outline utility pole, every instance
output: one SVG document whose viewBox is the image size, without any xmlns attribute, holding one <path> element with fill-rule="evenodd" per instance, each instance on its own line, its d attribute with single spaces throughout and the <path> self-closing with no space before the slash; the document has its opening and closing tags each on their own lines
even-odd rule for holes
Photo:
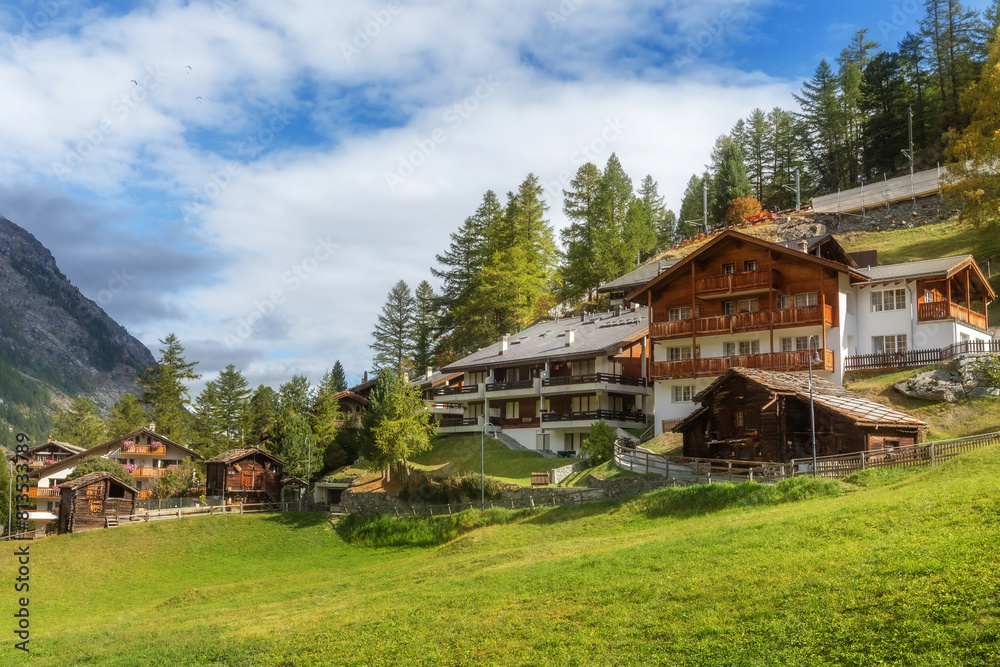
<svg viewBox="0 0 1000 667">
<path fill-rule="evenodd" d="M 800 169 L 797 167 L 795 171 L 796 175 L 796 213 L 800 213 Z"/>
<path fill-rule="evenodd" d="M 912 105 L 908 109 L 908 126 L 909 150 L 903 150 L 904 155 L 909 159 L 910 165 L 910 174 L 911 198 L 914 211 L 915 209 L 915 188 L 913 179 L 914 175 L 914 157 L 913 134 L 913 118 Z"/>
<path fill-rule="evenodd" d="M 703 205 L 704 227 L 707 235 L 708 231 L 708 212 L 707 208 L 708 200 L 708 190 L 707 177 L 703 184 Z"/>
</svg>

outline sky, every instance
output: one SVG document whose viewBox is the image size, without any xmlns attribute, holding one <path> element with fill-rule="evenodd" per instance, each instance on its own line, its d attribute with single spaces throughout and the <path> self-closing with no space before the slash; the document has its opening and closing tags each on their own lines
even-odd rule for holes
<svg viewBox="0 0 1000 667">
<path fill-rule="evenodd" d="M 383 2 L 322 0 L 205 0 L 148 2 L 4 1 L 0 15 L 0 213 L 38 237 L 73 284 L 158 355 L 159 340 L 175 332 L 204 377 L 194 390 L 232 363 L 254 384 L 277 385 L 299 372 L 315 383 L 339 359 L 353 382 L 371 367 L 371 332 L 389 290 L 400 278 L 413 287 L 430 276 L 434 258 L 490 188 L 502 196 L 534 172 L 545 186 L 551 223 L 557 230 L 565 225 L 560 192 L 585 161 L 603 167 L 613 151 L 636 184 L 649 173 L 675 213 L 690 175 L 705 168 L 714 139 L 757 107 L 795 109 L 793 96 L 824 57 L 832 63 L 860 27 L 889 51 L 921 18 L 923 2 L 742 0 L 437 0 Z"/>
</svg>

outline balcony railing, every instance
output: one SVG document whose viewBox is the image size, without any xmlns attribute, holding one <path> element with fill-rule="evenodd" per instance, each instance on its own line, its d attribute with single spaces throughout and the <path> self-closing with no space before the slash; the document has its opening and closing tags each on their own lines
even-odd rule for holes
<svg viewBox="0 0 1000 667">
<path fill-rule="evenodd" d="M 542 422 L 592 421 L 610 421 L 631 422 L 639 424 L 646 423 L 646 415 L 639 413 L 622 411 L 604 410 L 593 410 L 595 411 L 572 412 L 548 412 L 542 414 Z"/>
<path fill-rule="evenodd" d="M 780 276 L 778 272 L 772 269 L 762 269 L 760 270 L 695 278 L 695 294 L 731 293 L 776 287 L 780 286 Z"/>
<path fill-rule="evenodd" d="M 692 377 L 710 377 L 720 375 L 730 368 L 738 367 L 780 371 L 793 371 L 808 370 L 810 366 L 810 351 L 794 351 L 724 357 L 713 357 L 653 363 L 652 375 L 654 379 L 668 379 Z M 834 354 L 832 350 L 823 350 L 823 361 L 814 360 L 812 364 L 813 370 L 834 371 Z"/>
<path fill-rule="evenodd" d="M 456 387 L 449 387 L 436 389 L 433 394 L 436 396 L 449 396 L 465 394 L 471 394 L 479 392 L 477 383 L 472 385 L 467 385 Z"/>
<path fill-rule="evenodd" d="M 28 494 L 29 498 L 58 498 L 62 495 L 58 488 L 49 488 L 29 487 Z"/>
<path fill-rule="evenodd" d="M 522 417 L 518 418 L 503 418 L 501 425 L 504 428 L 530 428 L 540 426 L 540 419 L 537 417 Z M 491 421 L 497 421 L 496 419 Z"/>
<path fill-rule="evenodd" d="M 166 447 L 162 444 L 157 445 L 147 444 L 134 444 L 130 445 L 122 444 L 120 452 L 138 455 L 161 455 L 166 453 Z"/>
<path fill-rule="evenodd" d="M 618 384 L 630 386 L 646 387 L 646 378 L 603 373 L 564 376 L 547 378 L 542 381 L 542 387 L 557 386 L 592 383 L 599 383 Z"/>
<path fill-rule="evenodd" d="M 476 426 L 478 425 L 478 417 L 442 417 L 440 421 L 440 425 L 442 428 L 453 427 Z"/>
<path fill-rule="evenodd" d="M 486 384 L 486 392 L 525 389 L 529 389 L 533 388 L 533 380 L 526 380 L 523 381 L 495 382 Z"/>
<path fill-rule="evenodd" d="M 985 315 L 971 310 L 953 302 L 939 301 L 940 302 L 924 303 L 918 304 L 918 321 L 929 321 L 955 319 L 985 330 L 987 326 L 987 320 Z"/>
<path fill-rule="evenodd" d="M 812 305 L 808 306 L 715 316 L 684 320 L 651 323 L 650 332 L 653 339 L 686 338 L 692 336 L 692 328 L 699 335 L 717 335 L 766 329 L 772 326 L 779 327 L 817 325 L 833 326 L 833 309 L 831 305 Z"/>
<path fill-rule="evenodd" d="M 135 478 L 160 478 L 164 477 L 170 473 L 172 469 L 163 468 L 141 467 L 137 467 L 129 474 Z"/>
</svg>

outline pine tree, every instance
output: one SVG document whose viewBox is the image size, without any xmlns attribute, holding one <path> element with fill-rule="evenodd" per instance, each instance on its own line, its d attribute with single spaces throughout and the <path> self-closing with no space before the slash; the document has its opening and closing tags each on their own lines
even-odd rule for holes
<svg viewBox="0 0 1000 667">
<path fill-rule="evenodd" d="M 280 385 L 278 392 L 279 396 L 279 404 L 274 423 L 274 436 L 269 443 L 271 452 L 286 462 L 286 470 L 289 475 L 305 478 L 310 452 L 315 461 L 322 453 L 322 449 L 317 447 L 314 433 L 312 429 L 310 409 L 312 401 L 308 379 L 302 375 L 293 375 L 292 379 Z M 313 470 L 317 470 L 317 466 L 313 466 Z"/>
<path fill-rule="evenodd" d="M 643 261 L 656 251 L 670 244 L 673 232 L 672 223 L 667 221 L 667 214 L 670 212 L 665 209 L 663 197 L 659 195 L 659 184 L 648 174 L 641 183 L 633 203 L 636 210 L 635 215 L 630 211 L 629 226 L 630 224 L 629 236 L 634 239 L 637 253 Z M 633 221 L 632 215 L 637 216 Z"/>
<path fill-rule="evenodd" d="M 295 374 L 290 380 L 280 385 L 278 391 L 280 406 L 287 409 L 297 415 L 304 415 L 308 413 L 312 400 L 310 394 L 310 386 L 307 377 L 303 375 Z"/>
<path fill-rule="evenodd" d="M 963 89 L 972 81 L 978 72 L 977 48 L 977 36 L 982 33 L 976 12 L 967 10 L 959 0 L 925 0 L 925 15 L 919 25 L 937 85 L 937 90 L 943 114 L 942 125 L 953 127 L 963 122 L 959 98 Z"/>
<path fill-rule="evenodd" d="M 612 153 L 603 171 L 595 203 L 596 213 L 593 236 L 594 242 L 596 277 L 600 284 L 615 279 L 631 270 L 635 264 L 635 250 L 626 244 L 626 230 L 629 212 L 634 197 L 632 181 L 624 171 L 616 155 Z"/>
<path fill-rule="evenodd" d="M 426 368 L 435 366 L 435 359 L 436 339 L 438 328 L 437 298 L 432 287 L 428 281 L 424 280 L 418 286 L 415 292 L 414 307 L 414 319 L 412 333 L 413 365 L 415 373 L 419 375 L 424 372 Z"/>
<path fill-rule="evenodd" d="M 67 410 L 59 409 L 53 417 L 53 437 L 57 440 L 88 449 L 101 444 L 107 440 L 107 428 L 100 416 L 97 407 L 91 399 L 84 397 L 76 397 Z"/>
<path fill-rule="evenodd" d="M 245 376 L 230 363 L 220 374 L 219 378 L 215 381 L 218 389 L 218 418 L 220 430 L 219 434 L 227 448 L 239 446 L 244 442 L 243 435 L 247 425 L 248 401 L 251 393 Z"/>
<path fill-rule="evenodd" d="M 843 114 L 838 97 L 838 82 L 825 58 L 820 63 L 812 79 L 804 83 L 801 95 L 793 95 L 803 111 L 795 114 L 800 121 L 799 134 L 806 151 L 811 169 L 817 176 L 820 189 L 828 191 L 846 186 L 848 173 L 844 135 Z"/>
<path fill-rule="evenodd" d="M 434 424 L 425 408 L 418 388 L 407 384 L 396 374 L 387 368 L 379 373 L 378 380 L 369 397 L 370 404 L 362 416 L 361 443 L 361 452 L 371 469 L 375 471 L 402 467 L 405 471 L 408 459 L 430 448 L 430 437 L 434 431 Z"/>
<path fill-rule="evenodd" d="M 320 383 L 317 395 L 324 394 L 333 395 L 347 389 L 347 383 L 345 371 L 340 361 L 337 360 L 331 370 L 325 373 Z"/>
<path fill-rule="evenodd" d="M 914 113 L 913 128 L 915 151 L 927 149 L 930 143 L 930 131 L 937 113 L 936 101 L 930 94 L 931 82 L 929 72 L 925 65 L 925 49 L 921 35 L 907 33 L 898 45 L 899 62 L 905 84 L 906 100 Z"/>
<path fill-rule="evenodd" d="M 107 421 L 108 439 L 114 439 L 135 431 L 147 425 L 148 421 L 145 409 L 137 398 L 132 393 L 126 393 L 119 398 L 113 406 Z"/>
<path fill-rule="evenodd" d="M 279 396 L 271 387 L 261 384 L 253 393 L 250 399 L 248 409 L 248 428 L 246 438 L 247 445 L 259 446 L 269 450 L 269 444 L 274 434 L 274 426 L 279 407 Z"/>
<path fill-rule="evenodd" d="M 901 149 L 907 145 L 907 114 L 906 91 L 898 54 L 882 52 L 873 58 L 865 70 L 861 88 L 862 95 L 859 110 L 863 116 L 864 152 L 864 169 L 867 180 L 883 174 L 891 175 L 904 158 Z"/>
<path fill-rule="evenodd" d="M 563 190 L 564 200 L 564 212 L 570 220 L 570 225 L 561 231 L 561 239 L 566 253 L 560 270 L 563 286 L 563 297 L 567 300 L 574 301 L 585 296 L 590 299 L 594 290 L 599 284 L 595 264 L 594 241 L 594 227 L 596 215 L 596 201 L 601 179 L 601 173 L 597 166 L 588 162 L 580 167 L 570 184 L 571 190 Z"/>
<path fill-rule="evenodd" d="M 847 165 L 847 179 L 850 184 L 858 181 L 860 165 L 862 161 L 862 127 L 863 119 L 861 111 L 862 99 L 861 85 L 863 73 L 871 58 L 871 52 L 879 48 L 880 44 L 867 38 L 868 28 L 857 30 L 849 47 L 843 50 L 838 61 L 840 68 L 839 74 L 841 110 L 841 118 L 844 125 L 845 148 L 849 157 Z"/>
<path fill-rule="evenodd" d="M 139 381 L 144 390 L 140 400 L 149 407 L 148 412 L 150 419 L 155 422 L 156 431 L 176 441 L 184 441 L 190 429 L 190 417 L 186 405 L 189 400 L 189 395 L 185 382 L 199 379 L 200 375 L 193 371 L 198 362 L 187 362 L 184 357 L 184 348 L 176 336 L 172 333 L 161 341 L 161 357 L 157 365 L 147 370 Z"/>
<path fill-rule="evenodd" d="M 369 347 L 375 351 L 374 364 L 376 370 L 390 368 L 399 373 L 409 372 L 413 366 L 412 328 L 414 323 L 415 305 L 411 290 L 405 281 L 399 280 L 390 291 L 378 319 L 372 335 L 374 341 Z"/>
<path fill-rule="evenodd" d="M 753 189 L 753 196 L 759 201 L 763 202 L 768 166 L 772 161 L 773 143 L 772 128 L 764 111 L 755 107 L 745 124 L 745 138 L 738 144 L 744 156 L 746 163 L 746 170 Z"/>
<path fill-rule="evenodd" d="M 807 198 L 809 191 L 808 180 L 802 159 L 802 148 L 796 132 L 795 121 L 791 113 L 776 106 L 767 116 L 771 146 L 770 156 L 771 162 L 767 170 L 767 179 L 764 189 L 764 199 L 760 202 L 765 209 L 786 210 L 792 208 L 796 202 L 796 193 L 783 187 L 787 185 L 794 188 L 796 181 L 796 169 L 799 173 L 800 190 L 803 196 Z"/>
<path fill-rule="evenodd" d="M 951 146 L 947 157 L 955 163 L 949 166 L 949 172 L 956 178 L 943 188 L 945 196 L 961 203 L 961 217 L 978 225 L 988 225 L 993 228 L 1000 227 L 1000 165 L 997 157 L 1000 153 L 1000 117 L 997 112 L 1000 107 L 1000 35 L 992 43 L 988 59 L 980 80 L 971 86 L 963 95 L 962 102 L 971 119 L 970 123 L 963 131 L 950 133 Z"/>
<path fill-rule="evenodd" d="M 194 436 L 199 445 L 199 449 L 210 456 L 217 454 L 229 448 L 224 445 L 224 440 L 220 435 L 222 431 L 222 422 L 220 416 L 220 411 L 218 385 L 215 381 L 208 381 L 195 399 L 194 412 L 195 416 L 193 424 Z"/>
<path fill-rule="evenodd" d="M 678 225 L 681 235 L 685 237 L 690 236 L 692 229 L 700 230 L 702 226 L 704 211 L 703 198 L 704 194 L 703 190 L 705 182 L 711 179 L 707 173 L 702 176 L 695 174 L 691 176 L 685 189 L 678 218 Z"/>
<path fill-rule="evenodd" d="M 737 144 L 731 141 L 725 141 L 721 149 L 718 168 L 713 178 L 716 188 L 716 202 L 722 209 L 715 212 L 716 219 L 723 219 L 732 200 L 752 196 L 752 188 L 746 173 L 743 157 Z"/>
</svg>

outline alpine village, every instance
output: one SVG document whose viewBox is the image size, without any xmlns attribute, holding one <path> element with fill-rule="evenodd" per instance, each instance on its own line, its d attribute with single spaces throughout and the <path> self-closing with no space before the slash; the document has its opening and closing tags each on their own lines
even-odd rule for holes
<svg viewBox="0 0 1000 667">
<path fill-rule="evenodd" d="M 367 354 L 330 354 L 314 378 L 298 372 L 267 382 L 232 345 L 198 346 L 199 360 L 175 332 L 135 338 L 104 311 L 110 300 L 77 289 L 28 226 L 0 216 L 0 415 L 2 534 L 18 558 L 0 563 L 7 580 L 21 582 L 31 548 L 30 595 L 17 593 L 13 646 L 2 649 L 2 664 L 75 664 L 306 665 L 318 664 L 577 665 L 1000 665 L 1000 305 L 1000 38 L 997 2 L 982 10 L 929 1 L 918 9 L 918 34 L 855 29 L 836 64 L 823 60 L 794 96 L 794 110 L 756 110 L 719 136 L 671 211 L 653 175 L 633 181 L 625 150 L 592 155 L 555 186 L 530 173 L 504 197 L 488 189 L 477 206 L 451 220 L 447 244 L 420 260 L 430 273 L 415 286 L 379 270 L 357 272 L 338 287 L 347 294 L 373 284 L 386 298 L 372 323 L 334 315 L 321 335 L 340 341 L 363 326 Z M 135 266 L 150 270 L 161 258 L 146 253 Z"/>
</svg>

